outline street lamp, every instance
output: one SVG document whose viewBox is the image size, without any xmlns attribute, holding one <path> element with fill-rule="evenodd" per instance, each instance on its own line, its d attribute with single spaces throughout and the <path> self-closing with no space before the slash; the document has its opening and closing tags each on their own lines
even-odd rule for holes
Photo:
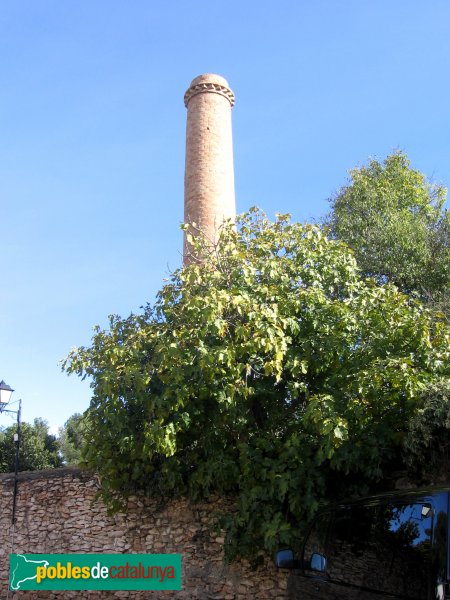
<svg viewBox="0 0 450 600">
<path fill-rule="evenodd" d="M 21 400 L 19 400 L 19 406 L 17 410 L 6 409 L 12 394 L 14 390 L 2 380 L 0 383 L 0 413 L 4 412 L 17 414 L 17 432 L 14 436 L 15 448 L 15 462 L 14 483 L 13 500 L 12 523 L 14 526 L 15 522 L 17 490 L 18 477 L 19 461 L 20 433 Z"/>
<path fill-rule="evenodd" d="M 2 380 L 0 383 L 0 413 L 1 413 L 6 405 L 7 405 L 14 390 Z"/>
</svg>

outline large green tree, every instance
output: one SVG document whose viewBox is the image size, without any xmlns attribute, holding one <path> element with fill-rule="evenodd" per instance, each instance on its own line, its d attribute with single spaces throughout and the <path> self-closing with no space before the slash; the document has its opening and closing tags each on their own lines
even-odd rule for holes
<svg viewBox="0 0 450 600">
<path fill-rule="evenodd" d="M 62 459 L 59 452 L 59 444 L 56 436 L 49 433 L 49 429 L 47 423 L 43 420 L 38 418 L 31 424 L 25 422 L 21 423 L 21 428 L 19 452 L 19 471 L 32 470 L 40 470 L 62 466 Z M 16 444 L 14 440 L 14 436 L 17 432 L 17 425 L 12 425 L 0 430 L 0 472 L 13 472 L 15 468 L 15 464 Z"/>
<path fill-rule="evenodd" d="M 419 303 L 411 300 L 391 285 L 380 286 L 361 278 L 353 255 L 344 244 L 327 239 L 318 227 L 291 223 L 287 217 L 279 215 L 273 224 L 256 210 L 238 220 L 237 226 L 224 227 L 217 248 L 202 247 L 201 235 L 191 240 L 203 262 L 175 271 L 159 294 L 155 305 L 125 319 L 111 317 L 109 330 L 97 328 L 90 347 L 74 349 L 64 364 L 67 371 L 92 378 L 93 396 L 87 417 L 85 456 L 89 466 L 101 475 L 103 498 L 110 503 L 140 488 L 150 494 L 188 494 L 195 498 L 230 493 L 237 509 L 224 517 L 228 555 L 255 555 L 255 547 L 271 550 L 280 543 L 292 543 L 318 506 L 339 494 L 365 490 L 384 475 L 388 462 L 396 456 L 410 416 L 415 413 L 418 393 L 440 377 L 449 376 L 450 339 L 448 327 Z"/>
<path fill-rule="evenodd" d="M 82 464 L 82 449 L 85 443 L 85 431 L 86 427 L 85 418 L 82 414 L 75 413 L 65 422 L 64 426 L 59 429 L 58 441 L 62 458 L 65 465 L 76 466 Z"/>
<path fill-rule="evenodd" d="M 372 160 L 365 166 L 351 170 L 349 183 L 339 191 L 331 201 L 332 210 L 326 221 L 332 237 L 346 242 L 353 250 L 362 274 L 373 277 L 380 283 L 392 282 L 406 293 L 414 293 L 423 300 L 438 308 L 444 308 L 450 318 L 450 213 L 444 208 L 448 190 L 442 186 L 430 183 L 423 174 L 412 168 L 406 155 L 401 152 L 395 152 L 382 161 Z"/>
</svg>

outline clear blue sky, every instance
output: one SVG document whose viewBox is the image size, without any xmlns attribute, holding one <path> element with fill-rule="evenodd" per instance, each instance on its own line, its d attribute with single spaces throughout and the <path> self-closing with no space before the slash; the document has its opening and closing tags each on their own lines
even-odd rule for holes
<svg viewBox="0 0 450 600">
<path fill-rule="evenodd" d="M 327 211 L 327 199 L 346 182 L 348 168 L 365 163 L 370 155 L 383 158 L 395 148 L 403 148 L 417 168 L 444 185 L 450 184 L 450 3 L 446 0 L 377 0 L 372 2 L 323 0 L 132 1 L 104 0 L 2 0 L 0 10 L 0 194 L 1 204 L 0 377 L 16 389 L 13 399 L 23 398 L 23 420 L 44 417 L 53 429 L 90 404 L 89 384 L 61 373 L 58 363 L 73 346 L 89 344 L 94 324 L 106 325 L 108 314 L 127 315 L 153 299 L 167 273 L 180 265 L 182 239 L 185 114 L 183 95 L 192 79 L 203 72 L 215 72 L 227 78 L 236 96 L 233 118 L 237 207 L 239 213 L 256 204 L 273 217 L 276 212 L 290 212 L 295 220 L 317 219 Z M 6 415 L 0 416 L 0 425 L 11 424 Z"/>
</svg>

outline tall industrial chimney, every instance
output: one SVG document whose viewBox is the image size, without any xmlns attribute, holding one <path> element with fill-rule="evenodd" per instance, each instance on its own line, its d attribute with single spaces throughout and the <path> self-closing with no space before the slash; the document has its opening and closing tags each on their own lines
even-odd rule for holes
<svg viewBox="0 0 450 600">
<path fill-rule="evenodd" d="M 217 241 L 219 227 L 225 219 L 235 219 L 236 212 L 235 205 L 233 157 L 232 142 L 231 110 L 235 100 L 234 95 L 225 79 L 216 74 L 204 74 L 195 78 L 183 97 L 187 111 L 186 150 L 184 196 L 184 223 L 192 226 L 188 230 L 194 235 L 200 232 L 213 244 Z M 192 261 L 185 233 L 183 261 L 185 265 Z"/>
</svg>

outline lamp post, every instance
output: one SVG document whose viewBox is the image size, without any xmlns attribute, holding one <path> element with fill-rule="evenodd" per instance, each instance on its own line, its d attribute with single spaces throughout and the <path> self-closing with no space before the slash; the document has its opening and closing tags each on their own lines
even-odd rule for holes
<svg viewBox="0 0 450 600">
<path fill-rule="evenodd" d="M 4 412 L 17 414 L 17 432 L 14 436 L 15 448 L 15 461 L 14 482 L 13 501 L 12 522 L 13 526 L 15 523 L 16 503 L 18 478 L 19 458 L 20 434 L 21 399 L 19 401 L 19 406 L 18 410 L 6 409 L 14 390 L 2 380 L 0 383 L 0 413 Z"/>
</svg>

